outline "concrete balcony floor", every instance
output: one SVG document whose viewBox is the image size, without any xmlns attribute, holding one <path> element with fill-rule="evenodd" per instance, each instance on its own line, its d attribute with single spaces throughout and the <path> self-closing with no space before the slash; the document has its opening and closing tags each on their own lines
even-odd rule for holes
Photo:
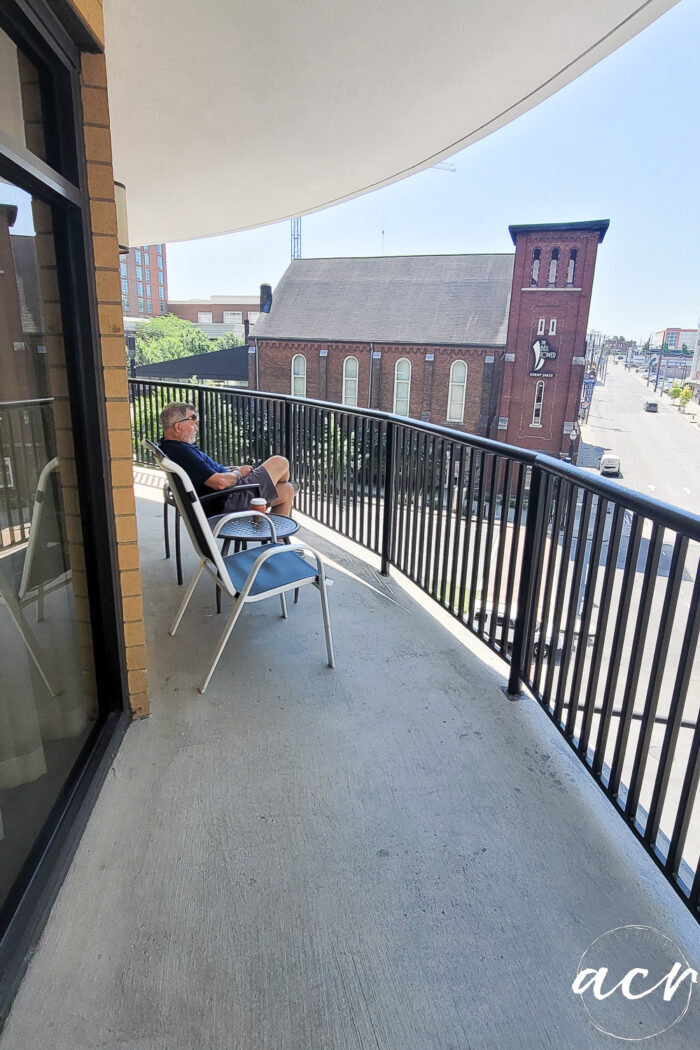
<svg viewBox="0 0 700 1050">
<path fill-rule="evenodd" d="M 285 623 L 276 599 L 247 607 L 204 697 L 195 691 L 218 635 L 211 584 L 201 582 L 175 640 L 166 632 L 180 598 L 173 562 L 163 560 L 160 492 L 136 485 L 153 715 L 128 729 L 0 1040 L 2 1050 L 129 1048 L 136 1050 L 529 1050 L 620 1046 L 595 1028 L 571 988 L 581 955 L 602 933 L 631 923 L 653 927 L 672 939 L 696 967 L 700 951 L 697 925 L 533 701 L 510 702 L 504 697 L 505 665 L 391 578 L 305 520 L 301 535 L 329 556 L 334 583 L 330 595 L 338 667 L 326 668 L 318 594 L 307 587 Z M 678 1025 L 644 1045 L 675 1050 L 700 1045 L 699 989 Z M 184 539 L 186 576 L 195 565 L 188 539 Z"/>
</svg>

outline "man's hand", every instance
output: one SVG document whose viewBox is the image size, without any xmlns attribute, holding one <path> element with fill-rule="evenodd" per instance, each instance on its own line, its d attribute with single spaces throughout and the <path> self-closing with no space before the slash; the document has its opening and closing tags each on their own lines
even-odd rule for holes
<svg viewBox="0 0 700 1050">
<path fill-rule="evenodd" d="M 234 466 L 230 467 L 226 473 L 216 473 L 211 476 L 203 483 L 208 487 L 216 491 L 220 491 L 234 487 L 238 483 L 239 477 L 242 481 L 250 474 L 253 469 L 251 465 Z"/>
<path fill-rule="evenodd" d="M 252 472 L 253 468 L 251 465 L 245 464 L 240 466 L 233 466 L 229 468 L 230 472 L 236 471 L 240 472 L 241 476 L 243 479 Z"/>
</svg>

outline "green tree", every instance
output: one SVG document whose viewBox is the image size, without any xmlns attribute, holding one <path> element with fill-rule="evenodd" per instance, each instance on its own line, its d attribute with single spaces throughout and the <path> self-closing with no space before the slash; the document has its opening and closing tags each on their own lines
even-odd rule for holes
<svg viewBox="0 0 700 1050">
<path fill-rule="evenodd" d="M 244 345 L 243 339 L 231 332 L 230 332 L 223 335 L 210 343 L 210 350 L 221 350 Z"/>
<path fill-rule="evenodd" d="M 212 343 L 196 325 L 174 315 L 170 314 L 163 317 L 156 317 L 137 326 L 136 333 L 136 366 L 209 352 L 215 348 Z"/>
<path fill-rule="evenodd" d="M 681 396 L 683 388 L 679 380 L 674 380 L 669 390 L 669 396 L 672 401 L 679 400 Z"/>
<path fill-rule="evenodd" d="M 690 385 L 685 385 L 681 391 L 679 398 L 679 409 L 685 412 L 685 409 L 692 397 L 692 389 Z"/>
</svg>

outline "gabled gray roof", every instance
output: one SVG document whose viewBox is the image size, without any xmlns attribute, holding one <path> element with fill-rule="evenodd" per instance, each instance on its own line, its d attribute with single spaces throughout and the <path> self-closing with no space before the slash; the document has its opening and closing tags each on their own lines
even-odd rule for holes
<svg viewBox="0 0 700 1050">
<path fill-rule="evenodd" d="M 491 254 L 485 255 L 416 256 L 293 260 L 275 289 L 270 314 L 261 314 L 251 334 L 256 338 L 390 343 L 504 346 L 506 339 L 514 254 Z"/>
</svg>

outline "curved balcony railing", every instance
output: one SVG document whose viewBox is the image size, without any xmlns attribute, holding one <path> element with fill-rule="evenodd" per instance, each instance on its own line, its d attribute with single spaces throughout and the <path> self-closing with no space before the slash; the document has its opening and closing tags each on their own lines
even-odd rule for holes
<svg viewBox="0 0 700 1050">
<path fill-rule="evenodd" d="M 381 557 L 382 571 L 398 570 L 510 664 L 507 694 L 515 699 L 525 684 L 696 917 L 699 906 L 700 806 L 697 801 L 700 772 L 699 671 L 696 660 L 700 622 L 700 518 L 552 458 L 479 437 L 379 412 L 282 396 L 203 386 L 130 380 L 135 460 L 143 462 L 140 438 L 159 438 L 158 412 L 170 399 L 193 402 L 200 419 L 200 445 L 219 463 L 259 462 L 275 452 L 288 456 L 300 487 L 299 510 Z"/>
</svg>

